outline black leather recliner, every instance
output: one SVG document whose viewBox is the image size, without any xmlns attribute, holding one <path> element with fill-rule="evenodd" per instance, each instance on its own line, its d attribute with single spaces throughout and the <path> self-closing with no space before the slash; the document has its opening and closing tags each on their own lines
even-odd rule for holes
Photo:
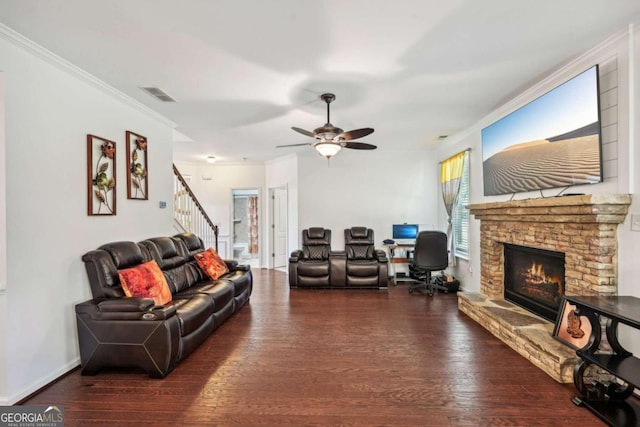
<svg viewBox="0 0 640 427">
<path fill-rule="evenodd" d="M 365 227 L 352 227 L 344 230 L 346 259 L 346 282 L 344 286 L 354 288 L 388 288 L 388 260 L 386 254 L 383 250 L 375 249 L 374 242 L 374 231 Z"/>
<path fill-rule="evenodd" d="M 290 287 L 294 288 L 301 287 L 331 287 L 331 270 L 330 263 L 331 241 L 331 230 L 325 229 L 321 227 L 313 227 L 308 229 L 303 230 L 302 235 L 303 239 L 302 248 L 291 253 L 289 260 L 289 277 Z"/>
</svg>

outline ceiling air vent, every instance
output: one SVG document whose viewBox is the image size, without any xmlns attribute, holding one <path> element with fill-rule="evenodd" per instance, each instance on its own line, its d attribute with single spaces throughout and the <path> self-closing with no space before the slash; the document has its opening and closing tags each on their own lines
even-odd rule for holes
<svg viewBox="0 0 640 427">
<path fill-rule="evenodd" d="M 175 102 L 177 101 L 161 89 L 156 87 L 150 87 L 140 86 L 141 89 L 150 95 L 159 100 L 163 102 Z"/>
</svg>

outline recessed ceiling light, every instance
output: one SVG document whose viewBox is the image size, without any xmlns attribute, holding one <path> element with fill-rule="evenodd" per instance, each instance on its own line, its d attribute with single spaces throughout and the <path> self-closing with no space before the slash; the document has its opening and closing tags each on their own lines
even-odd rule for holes
<svg viewBox="0 0 640 427">
<path fill-rule="evenodd" d="M 214 156 L 207 156 L 206 161 L 211 164 L 212 164 L 216 162 L 216 157 Z"/>
</svg>

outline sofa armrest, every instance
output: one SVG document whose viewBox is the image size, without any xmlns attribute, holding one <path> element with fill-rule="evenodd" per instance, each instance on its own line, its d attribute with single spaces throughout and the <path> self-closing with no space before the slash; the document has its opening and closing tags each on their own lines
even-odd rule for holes
<svg viewBox="0 0 640 427">
<path fill-rule="evenodd" d="M 234 260 L 225 259 L 222 261 L 224 261 L 230 271 L 232 271 L 236 270 L 239 265 L 238 261 Z"/>
<path fill-rule="evenodd" d="M 175 315 L 176 311 L 176 306 L 172 304 L 165 305 L 155 306 L 150 310 L 146 311 L 142 316 L 142 320 L 164 320 L 169 318 Z"/>
<path fill-rule="evenodd" d="M 154 306 L 154 300 L 149 298 L 119 298 L 117 299 L 111 299 L 103 300 L 97 303 L 98 310 L 102 312 L 140 312 L 145 311 Z"/>
<path fill-rule="evenodd" d="M 227 266 L 230 272 L 237 271 L 249 271 L 250 269 L 250 265 L 243 264 L 239 264 L 238 261 L 234 260 L 230 260 L 224 259 L 226 260 L 223 260 Z"/>
<path fill-rule="evenodd" d="M 381 263 L 387 263 L 388 261 L 387 255 L 385 251 L 384 250 L 376 249 L 374 253 L 375 253 L 375 258 Z"/>
<path fill-rule="evenodd" d="M 143 298 L 120 298 L 118 299 L 111 299 L 99 300 L 101 299 L 90 300 L 76 305 L 75 309 L 77 314 L 82 314 L 87 315 L 95 320 L 139 320 L 152 321 L 163 320 L 174 316 L 176 312 L 176 308 L 173 304 L 169 304 L 161 306 L 154 305 L 153 299 Z"/>
<path fill-rule="evenodd" d="M 344 287 L 346 283 L 346 268 L 347 256 L 346 251 L 330 251 L 329 259 L 330 263 L 330 285 L 335 288 Z"/>
<path fill-rule="evenodd" d="M 177 316 L 175 303 L 164 306 L 154 306 L 151 299 L 151 306 L 137 311 L 103 311 L 99 309 L 112 310 L 122 309 L 127 310 L 135 310 L 136 305 L 146 307 L 148 302 L 140 298 L 122 298 L 122 302 L 115 299 L 95 299 L 80 303 L 75 306 L 82 375 L 93 375 L 103 368 L 110 367 L 136 367 L 146 370 L 153 378 L 163 378 L 174 368 L 180 358 L 180 321 Z"/>
<path fill-rule="evenodd" d="M 302 250 L 296 250 L 292 252 L 289 259 L 289 262 L 298 262 L 303 256 L 303 254 Z"/>
</svg>

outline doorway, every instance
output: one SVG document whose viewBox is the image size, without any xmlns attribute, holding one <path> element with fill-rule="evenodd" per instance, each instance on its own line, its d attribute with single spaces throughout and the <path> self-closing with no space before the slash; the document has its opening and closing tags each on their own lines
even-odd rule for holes
<svg viewBox="0 0 640 427">
<path fill-rule="evenodd" d="M 287 204 L 287 187 L 270 188 L 269 200 L 271 205 L 269 211 L 271 215 L 271 229 L 270 248 L 271 252 L 270 267 L 276 269 L 286 269 L 288 252 L 287 247 L 287 243 L 288 239 L 287 234 L 288 227 Z"/>
<path fill-rule="evenodd" d="M 249 264 L 253 268 L 260 268 L 260 244 L 261 240 L 260 223 L 260 194 L 259 189 L 232 189 L 232 237 L 231 258 L 241 264 Z"/>
</svg>

